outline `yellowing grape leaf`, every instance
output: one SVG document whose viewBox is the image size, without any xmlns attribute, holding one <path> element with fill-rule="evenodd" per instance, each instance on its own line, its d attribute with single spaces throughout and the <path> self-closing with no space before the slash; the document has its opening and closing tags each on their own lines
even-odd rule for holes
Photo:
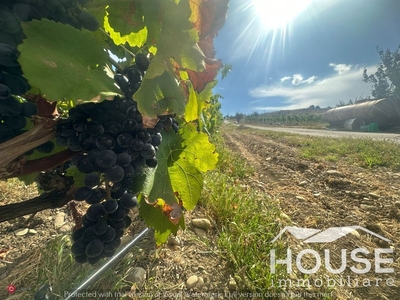
<svg viewBox="0 0 400 300">
<path fill-rule="evenodd" d="M 89 100 L 97 97 L 101 100 L 103 92 L 118 92 L 118 88 L 115 86 L 113 78 L 108 77 L 104 70 L 105 64 L 108 58 L 108 54 L 104 51 L 103 46 L 95 37 L 92 32 L 83 29 L 82 31 L 76 29 L 71 26 L 44 19 L 39 21 L 35 20 L 21 24 L 27 37 L 22 44 L 18 46 L 18 50 L 23 54 L 18 58 L 26 77 L 29 78 L 29 83 L 34 86 L 40 87 L 41 93 L 44 96 L 50 101 L 55 101 L 65 99 L 74 99 Z"/>
<path fill-rule="evenodd" d="M 122 35 L 128 35 L 132 32 L 138 32 L 144 28 L 143 15 L 141 4 L 139 1 L 130 0 L 132 1 L 114 2 L 109 4 L 107 10 L 109 14 L 109 22 L 111 27 Z"/>
<path fill-rule="evenodd" d="M 194 89 L 192 84 L 188 84 L 189 86 L 189 99 L 185 109 L 185 121 L 190 122 L 198 119 L 204 109 L 209 106 L 208 102 L 212 94 L 212 88 L 216 86 L 217 81 L 212 81 L 207 84 L 207 88 L 200 93 L 199 93 Z"/>
</svg>

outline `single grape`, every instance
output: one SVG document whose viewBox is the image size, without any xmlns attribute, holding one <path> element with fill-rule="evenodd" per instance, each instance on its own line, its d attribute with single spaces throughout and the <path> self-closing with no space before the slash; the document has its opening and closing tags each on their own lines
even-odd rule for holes
<svg viewBox="0 0 400 300">
<path fill-rule="evenodd" d="M 89 199 L 92 194 L 92 189 L 88 187 L 84 186 L 85 187 L 80 187 L 77 189 L 76 190 L 74 194 L 74 200 L 79 201 L 83 201 Z"/>
<path fill-rule="evenodd" d="M 98 221 L 93 227 L 94 232 L 96 235 L 100 235 L 104 234 L 107 230 L 108 229 L 108 225 L 106 221 L 100 220 L 102 221 Z"/>
<path fill-rule="evenodd" d="M 96 147 L 100 150 L 107 150 L 114 149 L 116 145 L 116 142 L 114 138 L 110 135 L 106 134 L 103 134 L 96 138 Z"/>
<path fill-rule="evenodd" d="M 85 227 L 82 227 L 78 229 L 73 232 L 71 236 L 73 241 L 75 241 L 81 238 L 83 233 L 86 229 Z"/>
<path fill-rule="evenodd" d="M 74 260 L 78 263 L 81 263 L 82 264 L 87 262 L 88 260 L 87 256 L 85 255 L 87 254 L 82 254 L 84 255 L 74 256 Z"/>
<path fill-rule="evenodd" d="M 122 148 L 127 148 L 129 147 L 131 142 L 133 139 L 132 135 L 131 135 L 128 133 L 123 133 L 119 135 L 116 140 L 118 145 Z"/>
<path fill-rule="evenodd" d="M 131 161 L 131 157 L 128 153 L 122 152 L 117 155 L 117 159 L 116 164 L 122 167 L 124 167 L 130 165 Z"/>
<path fill-rule="evenodd" d="M 89 160 L 90 159 L 86 156 L 82 158 L 77 162 L 77 169 L 82 173 L 91 173 L 95 171 L 95 169 L 94 164 Z"/>
<path fill-rule="evenodd" d="M 124 172 L 124 176 L 126 177 L 121 181 L 125 180 L 125 178 L 127 178 L 130 180 L 130 178 L 134 176 L 135 171 L 133 166 L 130 164 L 128 165 L 123 167 Z"/>
<path fill-rule="evenodd" d="M 138 138 L 134 139 L 133 139 L 130 144 L 130 148 L 133 150 L 138 152 L 139 151 L 143 149 L 144 144 L 142 140 Z"/>
<path fill-rule="evenodd" d="M 85 252 L 88 258 L 93 258 L 99 256 L 103 251 L 104 247 L 104 243 L 99 239 L 95 239 L 93 240 L 87 244 Z"/>
<path fill-rule="evenodd" d="M 132 118 L 129 118 L 125 120 L 122 125 L 123 129 L 127 132 L 132 132 L 136 131 L 140 128 L 139 124 L 136 120 Z"/>
<path fill-rule="evenodd" d="M 123 222 L 124 221 L 126 228 L 127 228 L 131 225 L 132 221 L 132 220 L 128 215 L 124 218 Z"/>
<path fill-rule="evenodd" d="M 121 240 L 119 239 L 115 239 L 109 242 L 110 243 L 105 243 L 104 248 L 104 252 L 112 252 L 112 253 L 120 246 L 121 242 Z"/>
<path fill-rule="evenodd" d="M 87 199 L 86 198 L 86 203 L 91 204 L 99 203 L 105 198 L 106 194 L 105 190 L 97 188 L 97 189 L 92 190 L 92 192 L 91 196 Z"/>
<path fill-rule="evenodd" d="M 103 204 L 104 209 L 105 213 L 110 214 L 116 211 L 118 207 L 118 201 L 114 199 L 110 199 L 106 201 Z"/>
<path fill-rule="evenodd" d="M 90 173 L 85 176 L 84 183 L 85 186 L 92 188 L 98 185 L 100 181 L 100 176 L 96 173 Z"/>
<path fill-rule="evenodd" d="M 127 214 L 126 209 L 123 207 L 119 205 L 116 211 L 111 214 L 109 214 L 109 219 L 111 219 L 113 221 L 120 221 L 124 219 Z"/>
<path fill-rule="evenodd" d="M 137 53 L 135 56 L 135 62 L 139 69 L 140 68 L 144 73 L 145 70 L 146 72 L 150 64 L 150 60 L 147 57 L 147 56 L 141 53 Z"/>
<path fill-rule="evenodd" d="M 106 169 L 105 174 L 106 178 L 110 181 L 114 183 L 120 181 L 124 178 L 124 172 L 123 168 L 117 165 L 114 165 Z"/>
<path fill-rule="evenodd" d="M 111 135 L 112 137 L 116 137 L 121 133 L 123 129 L 121 124 L 119 122 L 115 121 L 110 121 L 104 124 L 105 133 Z"/>
<path fill-rule="evenodd" d="M 151 168 L 155 168 L 157 166 L 158 162 L 156 157 L 154 157 L 150 159 L 146 159 L 146 165 Z"/>
<path fill-rule="evenodd" d="M 94 225 L 87 227 L 83 233 L 82 234 L 82 239 L 83 241 L 88 243 L 93 240 L 97 238 L 97 234 L 94 231 Z"/>
<path fill-rule="evenodd" d="M 124 229 L 125 228 L 125 224 L 123 220 L 117 221 L 111 221 L 111 219 L 108 223 L 110 226 L 116 230 Z"/>
<path fill-rule="evenodd" d="M 102 204 L 98 203 L 94 203 L 96 204 L 93 204 L 87 209 L 86 216 L 88 220 L 93 221 L 101 219 L 104 216 L 105 212 L 103 207 Z"/>
<path fill-rule="evenodd" d="M 150 159 L 156 156 L 156 151 L 153 145 L 149 143 L 145 143 L 147 144 L 144 144 L 143 148 L 140 152 L 140 155 L 146 159 Z"/>
<path fill-rule="evenodd" d="M 98 155 L 96 159 L 96 162 L 100 167 L 105 168 L 109 168 L 115 165 L 115 164 L 117 160 L 117 156 L 113 151 L 109 150 L 102 150 Z"/>
<path fill-rule="evenodd" d="M 126 193 L 121 197 L 119 201 L 119 205 L 126 209 L 130 209 L 136 207 L 138 203 L 136 196 L 132 194 L 128 193 Z"/>
<path fill-rule="evenodd" d="M 161 133 L 156 133 L 156 134 L 152 136 L 151 144 L 154 146 L 158 146 L 160 145 L 162 141 L 162 137 Z"/>
<path fill-rule="evenodd" d="M 80 146 L 81 144 L 82 149 L 87 151 L 92 149 L 95 147 L 96 137 L 95 137 L 91 135 L 86 131 L 84 132 L 82 132 L 79 136 Z"/>
<path fill-rule="evenodd" d="M 68 137 L 67 141 L 67 145 L 68 147 L 71 151 L 78 152 L 82 150 L 81 144 L 79 140 L 79 137 L 75 135 L 71 135 L 73 136 Z"/>
<path fill-rule="evenodd" d="M 98 239 L 99 239 L 105 243 L 111 242 L 115 237 L 116 235 L 116 231 L 112 227 L 108 227 L 106 232 L 98 237 Z"/>
<path fill-rule="evenodd" d="M 81 238 L 80 238 L 74 242 L 71 248 L 71 251 L 74 256 L 79 256 L 85 254 L 86 248 L 88 244 L 89 243 L 85 241 Z"/>
<path fill-rule="evenodd" d="M 103 134 L 104 132 L 104 127 L 99 123 L 93 121 L 89 121 L 86 125 L 86 129 L 89 134 L 93 136 L 97 137 Z"/>
</svg>

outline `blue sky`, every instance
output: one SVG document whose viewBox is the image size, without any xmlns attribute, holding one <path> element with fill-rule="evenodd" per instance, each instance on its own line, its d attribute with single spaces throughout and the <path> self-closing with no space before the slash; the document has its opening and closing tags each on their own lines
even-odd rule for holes
<svg viewBox="0 0 400 300">
<path fill-rule="evenodd" d="M 362 81 L 363 69 L 367 68 L 369 74 L 373 73 L 380 61 L 376 46 L 385 49 L 396 50 L 400 43 L 400 0 L 295 0 L 305 3 L 302 11 L 285 26 L 278 28 L 264 22 L 282 14 L 271 5 L 267 8 L 255 5 L 257 1 L 263 4 L 269 1 L 278 2 L 294 2 L 289 0 L 230 0 L 226 23 L 215 40 L 217 55 L 224 63 L 231 64 L 233 68 L 227 77 L 219 82 L 213 92 L 222 94 L 222 113 L 233 115 L 239 112 L 249 114 L 253 112 L 260 113 L 277 110 L 302 108 L 317 104 L 321 107 L 334 106 L 341 101 L 347 102 L 352 99 L 369 96 L 371 92 L 371 85 Z"/>
</svg>

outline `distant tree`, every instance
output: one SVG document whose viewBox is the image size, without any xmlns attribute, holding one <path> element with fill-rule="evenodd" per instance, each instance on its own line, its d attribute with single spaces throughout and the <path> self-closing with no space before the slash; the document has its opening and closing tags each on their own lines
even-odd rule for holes
<svg viewBox="0 0 400 300">
<path fill-rule="evenodd" d="M 315 106 L 314 105 L 310 105 L 309 108 L 310 109 L 315 109 Z"/>
<path fill-rule="evenodd" d="M 382 62 L 378 66 L 377 70 L 374 74 L 370 75 L 367 74 L 367 69 L 364 69 L 363 76 L 364 82 L 373 84 L 371 93 L 373 97 L 378 98 L 383 98 L 395 94 L 400 99 L 400 55 L 400 45 L 397 50 L 393 52 L 389 50 L 384 51 L 377 46 L 377 51 L 380 57 Z"/>
<path fill-rule="evenodd" d="M 243 119 L 245 115 L 242 113 L 236 113 L 235 118 L 238 123 L 240 123 L 242 119 Z"/>
<path fill-rule="evenodd" d="M 321 109 L 319 105 L 318 105 L 314 107 L 316 108 L 315 109 L 319 110 L 320 109 Z"/>
</svg>

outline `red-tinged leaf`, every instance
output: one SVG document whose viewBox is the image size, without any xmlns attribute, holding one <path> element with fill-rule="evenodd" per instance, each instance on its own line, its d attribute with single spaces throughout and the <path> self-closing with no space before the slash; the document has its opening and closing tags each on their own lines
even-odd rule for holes
<svg viewBox="0 0 400 300">
<path fill-rule="evenodd" d="M 228 5 L 229 0 L 191 0 L 190 3 L 192 11 L 191 19 L 194 24 L 194 26 L 199 32 L 200 39 L 203 39 L 210 35 L 215 35 L 223 26 L 225 22 Z"/>
<path fill-rule="evenodd" d="M 214 64 L 206 64 L 206 68 L 205 71 L 201 72 L 196 72 L 189 70 L 187 70 L 190 79 L 197 93 L 201 93 L 207 85 L 210 82 L 214 80 L 219 71 L 219 70 L 223 65 L 221 61 L 220 60 L 216 60 Z"/>
</svg>

